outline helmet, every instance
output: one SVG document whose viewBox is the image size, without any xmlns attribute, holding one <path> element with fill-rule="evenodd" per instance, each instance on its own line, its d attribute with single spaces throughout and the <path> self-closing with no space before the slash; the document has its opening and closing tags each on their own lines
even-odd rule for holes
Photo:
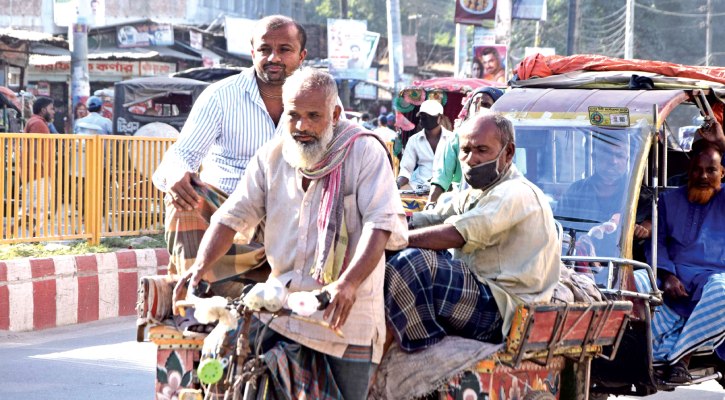
<svg viewBox="0 0 725 400">
<path fill-rule="evenodd" d="M 86 104 L 87 108 L 90 109 L 98 109 L 102 106 L 103 102 L 99 97 L 95 96 L 92 96 L 87 99 Z"/>
</svg>

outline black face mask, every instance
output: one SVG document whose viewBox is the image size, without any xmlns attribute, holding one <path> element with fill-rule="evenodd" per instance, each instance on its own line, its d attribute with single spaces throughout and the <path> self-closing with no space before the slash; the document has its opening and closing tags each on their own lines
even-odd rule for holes
<svg viewBox="0 0 725 400">
<path fill-rule="evenodd" d="M 482 190 L 486 190 L 498 181 L 502 175 L 498 170 L 500 157 L 506 146 L 504 146 L 495 159 L 489 161 L 478 165 L 474 167 L 469 167 L 466 163 L 461 163 L 461 167 L 463 175 L 467 183 L 473 188 Z"/>
<path fill-rule="evenodd" d="M 422 127 L 427 130 L 431 130 L 439 126 L 438 120 L 439 116 L 431 116 L 427 114 L 421 113 L 420 115 L 420 119 Z"/>
</svg>

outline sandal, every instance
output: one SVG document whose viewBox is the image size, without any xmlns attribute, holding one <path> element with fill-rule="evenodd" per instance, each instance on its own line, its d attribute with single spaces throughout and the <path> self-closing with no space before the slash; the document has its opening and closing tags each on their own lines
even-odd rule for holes
<svg viewBox="0 0 725 400">
<path fill-rule="evenodd" d="M 672 383 L 683 384 L 692 381 L 692 376 L 689 372 L 687 366 L 684 362 L 680 360 L 675 364 L 671 368 L 669 376 L 668 381 Z"/>
<path fill-rule="evenodd" d="M 181 332 L 184 337 L 191 338 L 202 338 L 207 336 L 212 330 L 216 324 L 202 324 L 195 319 L 193 315 L 193 310 L 188 310 L 186 316 L 176 315 L 172 316 L 177 329 Z"/>
</svg>

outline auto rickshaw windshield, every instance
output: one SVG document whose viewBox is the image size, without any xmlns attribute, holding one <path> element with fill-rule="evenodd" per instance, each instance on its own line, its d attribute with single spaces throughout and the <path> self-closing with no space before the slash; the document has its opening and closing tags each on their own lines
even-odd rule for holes
<svg viewBox="0 0 725 400">
<path fill-rule="evenodd" d="M 517 150 L 513 161 L 524 175 L 544 192 L 554 212 L 555 218 L 563 225 L 565 238 L 570 237 L 570 241 L 564 239 L 563 255 L 623 257 L 623 230 L 633 218 L 638 219 L 635 209 L 643 168 L 639 168 L 645 161 L 644 155 L 651 130 L 646 122 L 626 128 L 599 127 L 572 121 L 541 121 L 515 120 Z M 647 214 L 644 206 L 640 218 Z"/>
</svg>

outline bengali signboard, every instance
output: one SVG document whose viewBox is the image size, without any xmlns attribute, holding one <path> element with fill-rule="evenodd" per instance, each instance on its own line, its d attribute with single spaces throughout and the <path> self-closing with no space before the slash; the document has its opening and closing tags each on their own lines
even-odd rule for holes
<svg viewBox="0 0 725 400">
<path fill-rule="evenodd" d="M 496 13 L 496 0 L 456 0 L 455 19 L 455 23 L 474 25 L 480 25 L 485 20 L 494 20 Z"/>
<path fill-rule="evenodd" d="M 169 24 L 146 23 L 142 24 L 125 25 L 117 28 L 117 41 L 118 47 L 125 48 L 155 46 L 169 46 L 174 44 L 173 26 Z"/>
<path fill-rule="evenodd" d="M 119 76 L 126 77 L 166 75 L 176 72 L 176 64 L 163 62 L 149 61 L 120 61 L 90 60 L 88 63 L 89 74 L 95 77 L 104 76 Z M 70 74 L 71 66 L 69 61 L 57 61 L 49 63 L 33 63 L 32 58 L 28 70 L 29 73 L 54 75 L 61 74 Z"/>
</svg>

